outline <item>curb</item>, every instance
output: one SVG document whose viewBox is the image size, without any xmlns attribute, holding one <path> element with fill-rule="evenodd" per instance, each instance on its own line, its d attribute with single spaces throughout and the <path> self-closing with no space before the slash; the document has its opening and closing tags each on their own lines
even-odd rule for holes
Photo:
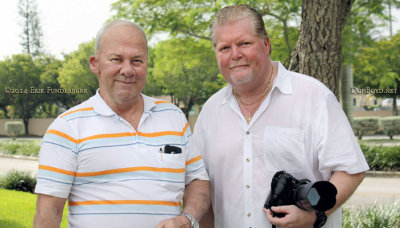
<svg viewBox="0 0 400 228">
<path fill-rule="evenodd" d="M 367 177 L 389 177 L 400 178 L 400 172 L 396 171 L 367 171 L 366 174 Z"/>
<path fill-rule="evenodd" d="M 4 154 L 0 153 L 0 157 L 7 158 L 11 158 L 24 160 L 28 160 L 37 161 L 39 160 L 38 157 L 23 156 L 19 155 L 12 155 Z"/>
</svg>

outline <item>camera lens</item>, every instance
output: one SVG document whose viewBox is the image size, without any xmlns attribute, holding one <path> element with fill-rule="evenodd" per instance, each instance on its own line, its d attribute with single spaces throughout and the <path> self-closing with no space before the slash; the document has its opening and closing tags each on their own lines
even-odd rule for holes
<svg viewBox="0 0 400 228">
<path fill-rule="evenodd" d="M 310 203 L 313 207 L 317 205 L 321 197 L 320 196 L 317 190 L 313 187 L 309 190 L 309 191 L 307 195 L 307 197 Z"/>
</svg>

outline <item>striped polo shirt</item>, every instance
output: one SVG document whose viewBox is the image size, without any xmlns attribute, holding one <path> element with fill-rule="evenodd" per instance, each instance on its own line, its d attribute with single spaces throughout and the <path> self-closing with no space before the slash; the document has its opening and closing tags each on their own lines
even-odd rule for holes
<svg viewBox="0 0 400 228">
<path fill-rule="evenodd" d="M 69 227 L 154 227 L 163 220 L 176 216 L 180 214 L 181 199 L 185 186 L 195 179 L 209 180 L 201 156 L 187 150 L 191 130 L 184 115 L 180 109 L 172 104 L 143 95 L 144 103 L 144 112 L 141 118 L 137 132 L 131 125 L 112 110 L 101 97 L 98 91 L 95 96 L 60 115 L 49 127 L 42 141 L 39 158 L 38 182 L 34 192 L 68 199 L 69 215 L 68 214 Z"/>
</svg>

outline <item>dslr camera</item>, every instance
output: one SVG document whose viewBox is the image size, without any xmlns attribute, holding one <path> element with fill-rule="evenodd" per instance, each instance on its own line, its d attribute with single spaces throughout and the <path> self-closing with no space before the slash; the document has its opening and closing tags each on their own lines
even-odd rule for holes
<svg viewBox="0 0 400 228">
<path fill-rule="evenodd" d="M 304 210 L 323 212 L 332 208 L 336 203 L 336 199 L 337 189 L 333 184 L 327 181 L 323 181 L 311 182 L 310 180 L 306 179 L 299 180 L 294 177 L 285 171 L 279 171 L 274 176 L 271 183 L 271 191 L 264 205 L 264 208 L 269 209 L 273 206 L 295 205 Z M 272 212 L 274 217 L 284 217 L 285 214 Z"/>
</svg>

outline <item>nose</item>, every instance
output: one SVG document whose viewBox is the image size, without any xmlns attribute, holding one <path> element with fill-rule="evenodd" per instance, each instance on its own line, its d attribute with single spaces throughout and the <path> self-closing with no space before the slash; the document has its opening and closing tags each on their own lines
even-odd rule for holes
<svg viewBox="0 0 400 228">
<path fill-rule="evenodd" d="M 243 56 L 239 47 L 237 46 L 232 46 L 231 51 L 232 49 L 231 56 L 232 60 L 238 60 Z"/>
<path fill-rule="evenodd" d="M 126 78 L 127 78 L 131 77 L 135 75 L 135 70 L 133 64 L 129 61 L 124 61 L 121 67 L 120 73 Z"/>
</svg>

